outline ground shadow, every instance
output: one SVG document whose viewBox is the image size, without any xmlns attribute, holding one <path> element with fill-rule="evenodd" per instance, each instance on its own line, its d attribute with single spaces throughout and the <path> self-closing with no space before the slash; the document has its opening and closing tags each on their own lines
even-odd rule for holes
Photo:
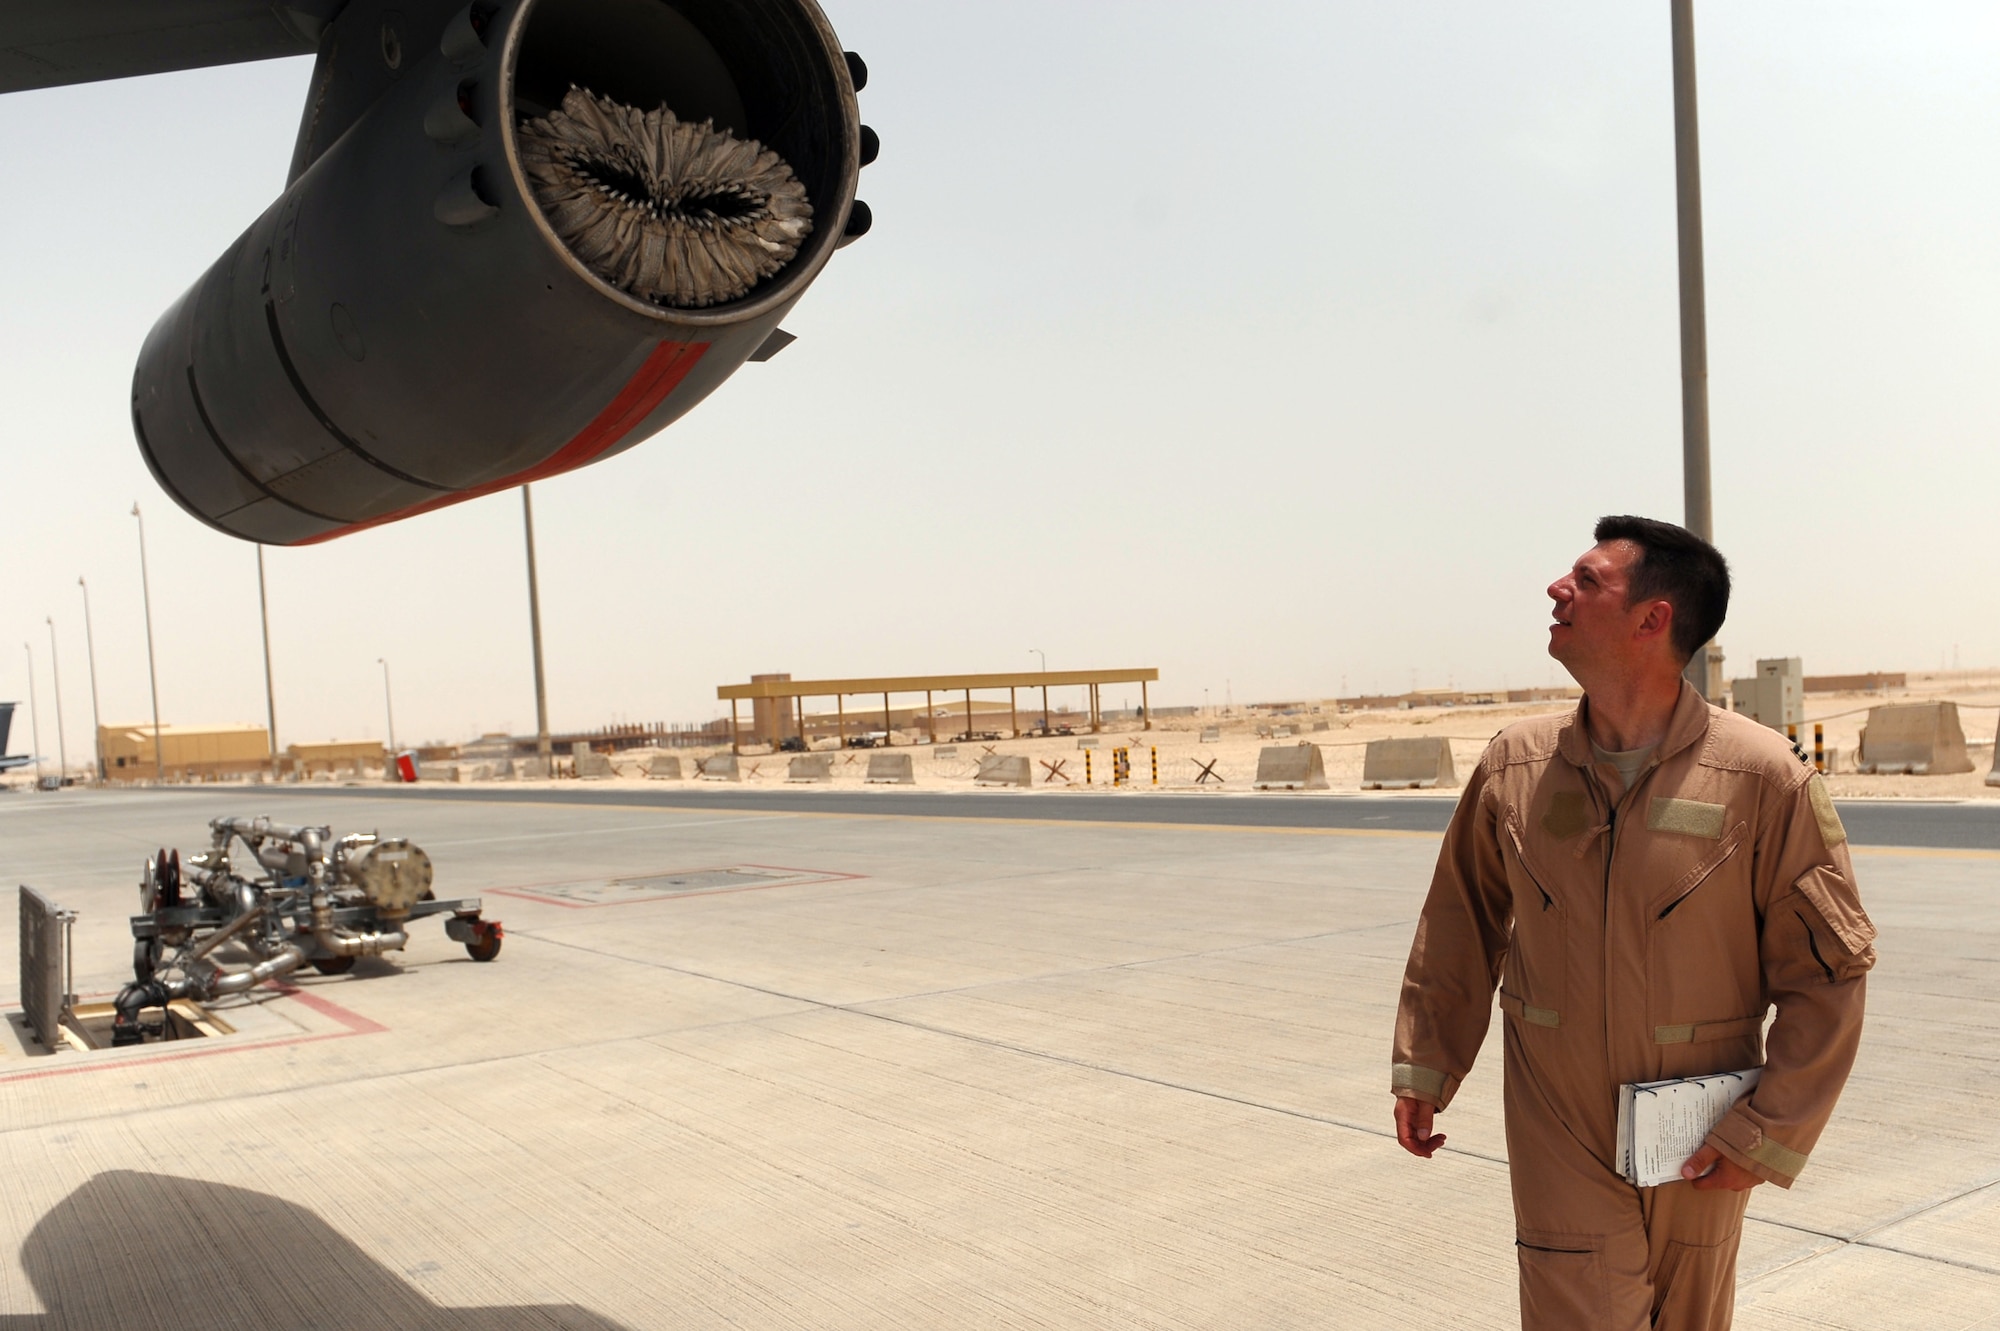
<svg viewBox="0 0 2000 1331">
<path fill-rule="evenodd" d="M 403 1278 L 367 1255 L 312 1212 L 289 1200 L 236 1187 L 135 1171 L 113 1171 L 92 1178 L 42 1217 L 24 1243 L 20 1261 L 46 1313 L 0 1315 L 0 1331 L 192 1331 L 309 1331 L 515 1331 L 519 1327 L 568 1331 L 628 1331 L 620 1324 L 573 1305 L 445 1307 L 433 1303 Z"/>
</svg>

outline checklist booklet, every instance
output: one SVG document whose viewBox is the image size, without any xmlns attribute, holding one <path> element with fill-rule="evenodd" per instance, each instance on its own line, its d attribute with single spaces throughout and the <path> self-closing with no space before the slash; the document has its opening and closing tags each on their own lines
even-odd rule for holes
<svg viewBox="0 0 2000 1331">
<path fill-rule="evenodd" d="M 1681 1180 L 1681 1169 L 1734 1104 L 1757 1085 L 1762 1069 L 1753 1068 L 1742 1071 L 1623 1085 L 1619 1088 L 1618 1121 L 1618 1156 L 1623 1177 L 1637 1187 L 1651 1187 Z"/>
</svg>

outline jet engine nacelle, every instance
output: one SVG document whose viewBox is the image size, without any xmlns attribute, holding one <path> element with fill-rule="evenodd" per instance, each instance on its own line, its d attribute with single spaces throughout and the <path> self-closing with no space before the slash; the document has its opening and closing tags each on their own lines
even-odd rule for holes
<svg viewBox="0 0 2000 1331">
<path fill-rule="evenodd" d="M 228 534 L 268 544 L 311 543 L 578 467 L 631 446 L 687 412 L 763 346 L 838 245 L 867 228 L 867 208 L 854 200 L 867 132 L 857 118 L 858 59 L 845 55 L 814 0 L 516 0 L 450 8 L 417 0 L 351 0 L 325 32 L 289 188 L 158 322 L 145 342 L 135 374 L 133 416 L 140 447 L 160 485 L 195 516 Z M 712 125 L 779 155 L 810 202 L 811 229 L 785 264 L 738 297 L 696 308 L 671 308 L 606 280 L 561 239 L 523 170 L 523 122 L 560 106 L 573 86 L 643 112 L 664 105 L 682 122 Z"/>
</svg>

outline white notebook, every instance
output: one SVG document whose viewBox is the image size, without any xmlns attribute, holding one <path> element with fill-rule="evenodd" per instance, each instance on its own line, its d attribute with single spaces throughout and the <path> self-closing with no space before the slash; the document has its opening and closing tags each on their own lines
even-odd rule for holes
<svg viewBox="0 0 2000 1331">
<path fill-rule="evenodd" d="M 1758 1084 L 1761 1068 L 1698 1077 L 1625 1084 L 1619 1088 L 1618 1121 L 1618 1156 L 1623 1176 L 1637 1187 L 1651 1187 L 1682 1180 L 1681 1169 L 1734 1104 Z"/>
</svg>

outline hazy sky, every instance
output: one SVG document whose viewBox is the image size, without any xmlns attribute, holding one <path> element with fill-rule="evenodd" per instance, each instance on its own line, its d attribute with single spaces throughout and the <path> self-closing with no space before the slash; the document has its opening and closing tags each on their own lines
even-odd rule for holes
<svg viewBox="0 0 2000 1331">
<path fill-rule="evenodd" d="M 1583 547 L 1600 512 L 1681 516 L 1669 11 L 1657 3 L 1018 3 L 977 6 L 833 0 L 828 15 L 872 70 L 862 109 L 885 146 L 862 180 L 875 231 L 838 255 L 786 324 L 801 340 L 769 365 L 747 367 L 680 425 L 613 460 L 535 487 L 553 724 L 713 717 L 715 685 L 772 669 L 803 677 L 1022 669 L 1158 665 L 1158 702 L 1548 681 L 1542 589 Z M 2000 8 L 1967 0 L 1737 0 L 1698 6 L 1717 534 L 1739 577 L 1724 644 L 1736 674 L 1761 655 L 1803 655 L 1811 672 L 2000 663 Z M 310 62 L 288 61 L 1 97 L 0 322 L 0 698 L 26 698 L 23 640 L 34 646 L 46 752 L 55 752 L 46 616 L 56 617 L 70 755 L 88 753 L 90 703 L 77 576 L 90 579 L 104 718 L 135 722 L 149 713 L 133 500 L 146 510 L 162 711 L 170 723 L 263 719 L 253 548 L 200 527 L 152 484 L 133 443 L 126 410 L 135 352 L 155 318 L 281 190 Z M 268 551 L 280 739 L 382 734 L 381 658 L 389 659 L 401 740 L 534 725 L 518 496 L 507 493 L 312 549 Z"/>
</svg>

